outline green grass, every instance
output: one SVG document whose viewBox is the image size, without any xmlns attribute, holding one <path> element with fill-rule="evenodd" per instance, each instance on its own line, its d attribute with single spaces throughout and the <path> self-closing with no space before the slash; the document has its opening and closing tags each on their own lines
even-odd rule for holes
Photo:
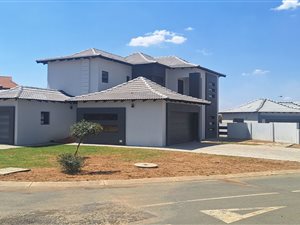
<svg viewBox="0 0 300 225">
<path fill-rule="evenodd" d="M 4 150 L 0 150 L 0 168 L 9 167 L 20 167 L 35 168 L 52 167 L 57 166 L 56 159 L 57 155 L 64 153 L 74 153 L 77 146 L 67 145 L 53 145 L 55 146 L 37 147 L 27 147 L 10 149 Z M 165 152 L 156 150 L 142 149 L 129 148 L 109 147 L 81 146 L 79 150 L 79 154 L 83 156 L 91 156 L 95 155 L 99 156 L 103 155 L 112 156 L 119 156 L 120 159 L 126 161 L 140 161 L 154 158 L 158 158 L 167 153 Z"/>
</svg>

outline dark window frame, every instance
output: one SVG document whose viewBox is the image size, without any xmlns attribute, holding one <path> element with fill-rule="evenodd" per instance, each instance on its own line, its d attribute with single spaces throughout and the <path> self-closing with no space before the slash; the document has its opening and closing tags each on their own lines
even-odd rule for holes
<svg viewBox="0 0 300 225">
<path fill-rule="evenodd" d="M 50 125 L 50 112 L 48 111 L 42 111 L 41 114 L 41 125 Z"/>
<path fill-rule="evenodd" d="M 185 93 L 184 92 L 184 81 L 180 79 L 178 79 L 177 84 L 177 92 L 181 94 Z"/>
<path fill-rule="evenodd" d="M 233 118 L 233 122 L 236 123 L 244 123 L 244 119 L 242 118 Z"/>
<path fill-rule="evenodd" d="M 118 114 L 116 113 L 85 113 L 87 114 L 83 114 L 85 115 L 83 116 L 85 120 L 90 121 L 117 121 L 118 119 Z"/>
<path fill-rule="evenodd" d="M 105 71 L 102 71 L 102 83 L 108 83 L 109 81 L 109 72 Z"/>
</svg>

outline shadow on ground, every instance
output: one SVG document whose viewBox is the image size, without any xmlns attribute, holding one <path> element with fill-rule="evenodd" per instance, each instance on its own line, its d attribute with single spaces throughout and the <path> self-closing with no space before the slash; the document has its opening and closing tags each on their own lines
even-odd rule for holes
<svg viewBox="0 0 300 225">
<path fill-rule="evenodd" d="M 213 146 L 226 144 L 222 142 L 217 140 L 207 140 L 209 141 L 204 141 L 200 143 L 201 142 L 191 142 L 185 143 L 169 146 L 167 147 L 169 148 L 181 150 L 189 150 L 193 151 L 194 150 L 198 150 L 200 148 L 210 147 Z"/>
</svg>

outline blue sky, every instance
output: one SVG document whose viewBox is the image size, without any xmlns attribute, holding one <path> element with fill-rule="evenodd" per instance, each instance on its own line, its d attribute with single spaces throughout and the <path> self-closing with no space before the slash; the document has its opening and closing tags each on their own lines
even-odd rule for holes
<svg viewBox="0 0 300 225">
<path fill-rule="evenodd" d="M 23 85 L 46 87 L 47 83 L 47 73 L 46 66 L 34 63 L 36 59 L 69 54 L 93 47 L 124 56 L 139 51 L 155 56 L 176 55 L 189 61 L 229 75 L 220 80 L 220 109 L 228 108 L 258 98 L 268 98 L 276 100 L 300 100 L 300 62 L 300 4 L 298 0 L 246 1 L 155 1 L 119 1 L 115 2 L 87 1 L 49 1 L 45 2 L 23 1 L 0 1 L 0 75 L 12 75 L 16 82 Z"/>
</svg>

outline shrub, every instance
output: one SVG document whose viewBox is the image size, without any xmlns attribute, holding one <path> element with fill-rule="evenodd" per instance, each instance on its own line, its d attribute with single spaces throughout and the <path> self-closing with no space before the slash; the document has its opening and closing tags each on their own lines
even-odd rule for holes
<svg viewBox="0 0 300 225">
<path fill-rule="evenodd" d="M 103 128 L 100 124 L 92 122 L 89 122 L 85 120 L 81 120 L 83 121 L 78 122 L 71 126 L 71 136 L 77 139 L 78 144 L 76 150 L 74 154 L 74 156 L 77 156 L 78 150 L 80 146 L 80 145 L 85 138 L 92 135 L 96 135 L 100 133 L 103 129 Z"/>
<path fill-rule="evenodd" d="M 57 158 L 57 160 L 60 165 L 62 170 L 66 173 L 71 174 L 75 174 L 81 171 L 82 166 L 83 167 L 85 159 L 83 157 L 71 154 L 72 153 L 63 153 L 65 154 L 60 154 Z"/>
</svg>

